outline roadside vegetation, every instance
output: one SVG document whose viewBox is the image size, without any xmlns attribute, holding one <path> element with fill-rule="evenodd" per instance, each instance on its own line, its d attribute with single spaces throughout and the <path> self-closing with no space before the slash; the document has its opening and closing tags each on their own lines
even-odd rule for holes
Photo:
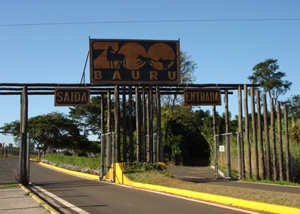
<svg viewBox="0 0 300 214">
<path fill-rule="evenodd" d="M 72 156 L 56 154 L 46 154 L 45 157 L 42 161 L 49 164 L 63 168 L 72 170 L 82 172 L 99 175 L 100 173 L 100 158 L 98 157 L 93 158 L 89 157 L 84 157 Z"/>
<path fill-rule="evenodd" d="M 0 185 L 0 189 L 6 188 L 15 187 L 19 186 L 20 185 L 16 183 L 14 184 L 6 184 Z"/>
</svg>

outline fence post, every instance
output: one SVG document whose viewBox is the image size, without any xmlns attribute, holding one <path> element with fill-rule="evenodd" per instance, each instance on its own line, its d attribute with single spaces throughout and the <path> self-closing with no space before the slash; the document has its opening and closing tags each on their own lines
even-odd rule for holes
<svg viewBox="0 0 300 214">
<path fill-rule="evenodd" d="M 230 149 L 230 139 L 228 135 L 225 136 L 226 142 L 226 154 L 227 170 L 227 176 L 230 177 L 231 177 L 231 166 Z M 229 119 L 228 102 L 228 92 L 226 89 L 225 94 L 225 123 L 226 133 L 229 133 Z"/>
<path fill-rule="evenodd" d="M 288 123 L 287 108 L 286 104 L 283 105 L 284 111 L 285 128 L 285 137 L 286 149 L 285 153 L 286 151 L 286 179 L 289 183 L 290 181 L 290 159 L 289 144 L 289 140 Z"/>
</svg>

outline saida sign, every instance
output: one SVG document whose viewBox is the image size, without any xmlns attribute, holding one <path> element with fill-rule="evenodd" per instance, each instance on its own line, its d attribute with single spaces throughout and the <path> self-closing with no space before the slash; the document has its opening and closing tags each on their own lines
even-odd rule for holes
<svg viewBox="0 0 300 214">
<path fill-rule="evenodd" d="M 55 91 L 55 106 L 88 106 L 90 103 L 90 89 L 86 88 L 56 88 Z"/>
<path fill-rule="evenodd" d="M 153 41 L 147 40 L 112 40 L 90 39 L 90 79 L 91 83 L 134 84 L 143 83 L 156 84 L 180 83 L 180 60 L 179 41 L 165 41 L 157 40 Z"/>
</svg>

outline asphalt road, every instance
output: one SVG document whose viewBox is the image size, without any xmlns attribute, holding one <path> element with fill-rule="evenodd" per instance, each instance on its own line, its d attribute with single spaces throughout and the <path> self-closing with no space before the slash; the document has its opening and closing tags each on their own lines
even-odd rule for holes
<svg viewBox="0 0 300 214">
<path fill-rule="evenodd" d="M 177 214 L 186 213 L 191 214 L 208 213 L 212 214 L 221 213 L 248 213 L 242 211 L 234 210 L 193 201 L 191 201 L 175 197 L 126 187 L 105 182 L 94 181 L 72 176 L 55 171 L 41 166 L 36 163 L 31 163 L 31 182 L 36 185 L 55 195 L 50 197 L 41 193 L 46 201 L 60 208 L 59 209 L 64 213 L 82 213 L 86 212 L 91 213 L 133 214 L 137 213 L 138 214 Z M 6 177 L 6 173 L 8 177 L 14 175 L 12 172 L 18 168 L 18 159 L 14 158 L 0 160 L 0 168 L 1 172 L 0 177 L 0 183 L 2 183 L 2 178 Z M 75 206 L 85 211 L 74 211 L 70 208 L 75 208 Z M 70 203 L 72 203 L 67 205 L 57 200 L 61 199 Z M 40 189 L 36 191 L 40 193 Z"/>
<path fill-rule="evenodd" d="M 17 183 L 18 176 L 19 172 L 19 159 L 17 158 L 4 158 L 0 159 L 0 185 L 5 184 L 10 184 Z"/>
</svg>

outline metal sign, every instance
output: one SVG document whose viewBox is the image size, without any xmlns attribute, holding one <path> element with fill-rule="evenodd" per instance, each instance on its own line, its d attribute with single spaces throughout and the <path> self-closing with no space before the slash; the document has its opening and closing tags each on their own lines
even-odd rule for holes
<svg viewBox="0 0 300 214">
<path fill-rule="evenodd" d="M 133 84 L 145 83 L 150 84 L 157 84 L 180 83 L 180 60 L 179 41 L 160 41 L 138 40 L 112 40 L 90 39 L 90 79 L 91 83 L 94 83 Z"/>
<path fill-rule="evenodd" d="M 221 105 L 221 94 L 220 89 L 214 88 L 216 89 L 208 88 L 204 88 L 206 89 L 200 88 L 184 88 L 184 104 L 189 106 L 200 105 Z"/>
<path fill-rule="evenodd" d="M 55 106 L 88 106 L 90 103 L 90 89 L 82 88 L 56 88 L 55 91 Z"/>
<path fill-rule="evenodd" d="M 219 145 L 219 152 L 225 152 L 225 146 L 223 145 Z"/>
</svg>

